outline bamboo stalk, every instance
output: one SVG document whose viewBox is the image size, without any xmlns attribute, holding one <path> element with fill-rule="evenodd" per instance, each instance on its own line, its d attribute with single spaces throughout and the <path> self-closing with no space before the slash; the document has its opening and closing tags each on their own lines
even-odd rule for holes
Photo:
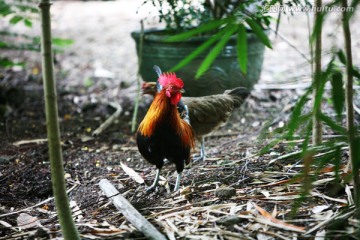
<svg viewBox="0 0 360 240">
<path fill-rule="evenodd" d="M 41 0 L 39 6 L 41 13 L 41 27 L 42 33 L 41 42 L 42 64 L 42 71 L 44 88 L 45 106 L 49 152 L 49 155 L 51 167 L 51 174 L 53 190 L 57 212 L 64 239 L 69 240 L 75 240 L 80 238 L 73 220 L 66 190 L 66 186 L 64 176 L 63 162 L 60 139 L 60 132 L 58 120 L 58 112 L 56 88 L 55 81 L 55 77 L 53 69 L 53 57 L 51 37 L 51 23 L 50 8 L 51 4 L 49 0 Z"/>
<path fill-rule="evenodd" d="M 321 65 L 322 56 L 321 58 L 322 45 L 322 23 L 321 23 L 316 36 L 315 45 L 315 59 L 314 80 L 313 78 L 314 84 L 313 95 L 314 105 L 315 103 L 316 95 L 321 85 L 321 72 L 322 74 Z M 320 105 L 315 108 L 315 104 L 314 106 L 313 113 L 313 128 L 312 137 L 313 145 L 316 146 L 321 144 L 322 140 L 322 123 L 319 117 L 321 113 L 321 104 L 318 104 Z M 318 20 L 321 16 L 321 11 L 315 11 L 314 24 L 315 25 Z M 316 0 L 315 3 L 315 9 L 319 9 L 322 5 L 322 0 Z"/>
<path fill-rule="evenodd" d="M 346 69 L 347 77 L 345 85 L 345 89 L 346 95 L 345 99 L 346 103 L 346 111 L 347 133 L 349 145 L 349 162 L 351 162 L 353 171 L 354 191 L 354 198 L 357 211 L 357 216 L 359 220 L 360 214 L 360 193 L 359 164 L 355 154 L 356 132 L 354 124 L 354 119 L 353 96 L 353 64 L 352 59 L 351 36 L 348 14 L 346 11 L 343 11 L 343 17 L 342 21 L 344 34 L 345 50 L 347 60 L 346 63 Z M 347 0 L 342 0 L 342 7 L 346 9 L 348 8 Z"/>
</svg>

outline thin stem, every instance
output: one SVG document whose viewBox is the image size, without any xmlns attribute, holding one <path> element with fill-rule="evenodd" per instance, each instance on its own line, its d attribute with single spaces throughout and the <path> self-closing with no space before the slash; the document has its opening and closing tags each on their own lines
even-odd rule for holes
<svg viewBox="0 0 360 240">
<path fill-rule="evenodd" d="M 137 94 L 135 102 L 133 115 L 132 120 L 131 131 L 134 132 L 135 132 L 137 121 L 136 122 L 137 117 L 139 104 L 140 98 L 141 85 L 140 78 L 140 71 L 142 63 L 142 56 L 144 37 L 144 27 L 143 20 L 140 21 L 141 27 L 140 37 L 139 44 L 138 63 L 137 83 Z"/>
<path fill-rule="evenodd" d="M 359 166 L 358 159 L 356 159 L 355 151 L 356 135 L 354 121 L 353 95 L 353 70 L 351 40 L 351 34 L 349 24 L 349 19 L 348 14 L 345 10 L 342 14 L 343 14 L 343 20 L 342 18 L 344 36 L 346 57 L 347 59 L 346 65 L 346 69 L 347 77 L 345 90 L 346 88 L 346 115 L 349 146 L 349 161 L 351 162 L 353 171 L 354 191 L 354 197 L 355 203 L 357 210 L 357 216 L 359 220 L 360 214 L 360 191 Z M 342 0 L 342 8 L 348 8 L 347 0 Z"/>
</svg>

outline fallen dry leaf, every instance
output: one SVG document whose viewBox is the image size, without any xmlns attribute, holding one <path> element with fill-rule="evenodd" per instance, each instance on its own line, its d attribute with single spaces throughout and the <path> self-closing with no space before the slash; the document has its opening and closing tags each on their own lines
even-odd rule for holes
<svg viewBox="0 0 360 240">
<path fill-rule="evenodd" d="M 258 206 L 254 203 L 253 202 L 254 207 L 259 211 L 261 215 L 272 222 L 276 223 L 285 227 L 290 230 L 299 231 L 304 231 L 305 229 L 306 228 L 302 227 L 291 224 L 286 223 L 273 217 L 272 216 L 272 215 L 262 208 Z"/>
<path fill-rule="evenodd" d="M 40 226 L 41 226 L 40 222 L 39 222 L 37 217 L 34 217 L 26 213 L 20 213 L 20 214 L 17 219 L 17 226 L 22 229 L 26 229 L 35 227 Z"/>
<path fill-rule="evenodd" d="M 138 183 L 141 184 L 145 183 L 144 182 L 144 179 L 136 172 L 131 168 L 126 165 L 122 162 L 120 162 L 120 165 L 123 170 L 134 180 Z"/>
</svg>

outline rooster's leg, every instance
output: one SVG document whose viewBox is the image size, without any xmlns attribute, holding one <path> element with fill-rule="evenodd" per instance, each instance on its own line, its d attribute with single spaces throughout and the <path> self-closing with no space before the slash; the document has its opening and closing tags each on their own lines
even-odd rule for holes
<svg viewBox="0 0 360 240">
<path fill-rule="evenodd" d="M 193 158 L 193 160 L 194 162 L 201 161 L 205 160 L 206 155 L 205 154 L 205 141 L 203 136 L 201 139 L 201 141 L 200 156 L 196 157 Z"/>
<path fill-rule="evenodd" d="M 174 191 L 178 191 L 179 190 L 180 182 L 182 174 L 182 172 L 178 172 L 178 173 L 175 185 Z"/>
<path fill-rule="evenodd" d="M 156 188 L 157 185 L 159 180 L 160 175 L 160 171 L 161 171 L 158 167 L 156 170 L 156 175 L 154 181 L 152 185 L 146 189 L 146 192 L 149 192 Z"/>
</svg>

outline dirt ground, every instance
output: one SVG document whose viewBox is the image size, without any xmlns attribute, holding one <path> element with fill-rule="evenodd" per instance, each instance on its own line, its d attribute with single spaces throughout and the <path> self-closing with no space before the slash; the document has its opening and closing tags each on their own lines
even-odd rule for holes
<svg viewBox="0 0 360 240">
<path fill-rule="evenodd" d="M 131 131 L 131 121 L 136 90 L 137 62 L 134 43 L 129 32 L 140 28 L 140 19 L 147 15 L 147 9 L 135 14 L 142 1 L 121 0 L 101 2 L 56 1 L 52 6 L 53 36 L 72 39 L 76 42 L 62 53 L 56 55 L 56 72 L 59 97 L 59 117 L 67 185 L 76 223 L 83 239 L 144 239 L 143 235 L 132 226 L 104 195 L 97 184 L 105 178 L 111 181 L 129 202 L 164 234 L 171 239 L 304 239 L 324 236 L 324 231 L 334 239 L 340 236 L 351 238 L 356 221 L 345 214 L 352 211 L 349 204 L 351 184 L 334 192 L 333 176 L 327 165 L 319 172 L 310 198 L 304 199 L 295 217 L 291 219 L 291 210 L 301 191 L 300 180 L 289 180 L 300 173 L 303 162 L 299 155 L 272 162 L 275 158 L 300 149 L 300 142 L 278 144 L 267 154 L 260 156 L 259 151 L 271 138 L 261 139 L 262 129 L 276 128 L 286 123 L 296 102 L 311 79 L 309 65 L 299 52 L 309 57 L 306 32 L 306 13 L 283 17 L 280 28 L 281 35 L 270 34 L 274 50 L 267 49 L 261 78 L 244 104 L 236 111 L 227 123 L 206 139 L 207 161 L 192 164 L 184 170 L 180 193 L 174 194 L 167 191 L 174 186 L 176 177 L 174 165 L 165 164 L 162 173 L 161 186 L 152 194 L 144 194 L 145 187 L 150 185 L 155 175 L 155 167 L 144 161 L 137 149 L 134 135 Z M 40 54 L 8 51 L 4 54 L 24 59 L 29 63 L 24 69 L 2 70 L 0 82 L 14 88 L 9 113 L 0 121 L 0 239 L 56 239 L 61 237 L 53 199 L 48 155 L 42 86 L 40 75 Z M 334 12 L 324 29 L 326 52 L 332 46 L 342 43 L 339 22 Z M 108 102 L 120 104 L 124 110 L 113 124 L 98 136 L 92 136 L 93 131 L 116 111 Z M 140 184 L 122 168 L 120 163 L 126 164 L 145 180 L 145 184 Z M 140 103 L 138 122 L 143 118 L 151 99 L 143 96 Z M 360 29 L 353 27 L 353 49 L 360 48 Z M 225 187 L 236 190 L 236 195 L 222 196 L 219 190 Z M 155 27 L 159 24 L 152 17 L 146 19 L 146 27 Z M 30 216 L 32 225 L 21 224 L 25 213 Z M 354 50 L 354 65 L 360 65 L 360 53 Z M 334 224 L 325 228 L 321 224 L 331 218 L 335 219 Z M 40 29 L 36 24 L 32 30 L 20 30 L 36 34 Z M 348 158 L 346 147 L 340 158 L 345 163 Z M 325 113 L 334 114 L 328 104 L 324 103 Z M 334 135 L 331 131 L 325 129 L 325 136 Z"/>
</svg>

